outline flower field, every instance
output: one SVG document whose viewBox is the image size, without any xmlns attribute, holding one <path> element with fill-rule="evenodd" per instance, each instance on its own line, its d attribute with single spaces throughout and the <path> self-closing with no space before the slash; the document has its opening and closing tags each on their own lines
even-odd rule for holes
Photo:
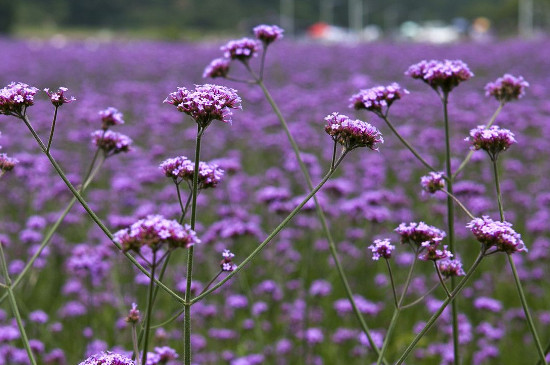
<svg viewBox="0 0 550 365">
<path fill-rule="evenodd" d="M 326 45 L 279 40 L 267 48 L 261 88 L 245 66 L 257 74 L 262 56 L 241 62 L 228 46 L 225 51 L 232 60 L 228 78 L 202 78 L 210 61 L 224 55 L 219 44 L 189 44 L 136 41 L 72 41 L 62 45 L 41 41 L 2 39 L 0 43 L 0 87 L 19 81 L 39 89 L 25 115 L 46 145 L 56 111 L 57 117 L 51 147 L 46 155 L 21 118 L 0 114 L 0 152 L 19 161 L 0 176 L 0 236 L 7 270 L 0 278 L 0 364 L 31 364 L 24 342 L 29 344 L 38 364 L 76 364 L 105 349 L 132 358 L 134 329 L 148 341 L 147 364 L 185 364 L 184 350 L 192 349 L 192 364 L 352 364 L 395 363 L 449 297 L 454 299 L 404 360 L 408 364 L 453 364 L 454 352 L 459 351 L 462 364 L 536 364 L 540 357 L 535 332 L 545 351 L 550 342 L 550 292 L 548 286 L 550 255 L 550 49 L 548 40 L 465 43 L 442 46 L 396 43 Z M 441 278 L 434 256 L 438 242 L 449 246 L 448 197 L 441 188 L 446 167 L 446 138 L 441 95 L 448 95 L 449 146 L 454 198 L 454 257 L 461 260 L 465 272 L 479 263 L 455 299 L 452 293 L 463 277 Z M 243 102 L 225 103 L 224 114 L 207 122 L 188 111 L 175 90 L 209 83 L 231 87 Z M 266 89 L 286 121 L 314 187 L 332 173 L 316 195 L 335 245 L 330 244 L 312 198 L 242 271 L 239 266 L 312 191 L 276 113 L 264 95 Z M 462 60 L 473 74 L 448 91 L 404 75 L 411 65 L 431 60 Z M 350 98 L 361 90 L 394 83 L 407 90 L 392 102 L 387 114 L 354 108 Z M 335 112 L 369 123 L 369 141 L 343 146 L 330 125 Z M 495 95 L 486 96 L 484 87 L 507 73 L 524 78 L 529 84 L 523 97 L 499 103 Z M 489 122 L 497 110 L 494 124 L 513 132 L 514 141 L 493 153 L 469 131 Z M 123 247 L 120 251 L 84 210 L 53 167 L 47 155 L 52 156 L 95 214 Z M 434 252 L 403 233 L 411 222 L 423 222 L 444 232 L 431 242 Z M 494 223 L 526 247 L 491 243 L 475 229 Z M 209 293 L 187 307 L 152 282 L 125 254 L 150 271 L 184 301 Z M 333 255 L 337 254 L 357 307 L 369 330 L 368 337 L 358 321 Z M 43 89 L 66 88 L 67 105 L 55 106 Z M 431 193 L 423 189 L 430 168 L 442 172 Z M 201 139 L 201 176 L 193 173 L 196 141 Z M 425 161 L 419 161 L 390 129 L 384 117 Z M 533 321 L 527 318 L 516 285 L 520 281 Z M 15 301 L 28 341 L 24 340 L 12 310 Z M 207 291 L 239 267 L 237 274 L 213 292 Z M 163 225 L 159 232 L 134 234 L 148 225 Z M 494 172 L 499 166 L 501 203 L 499 208 Z M 187 280 L 189 251 L 194 252 L 192 280 Z M 396 246 L 387 259 L 375 245 Z M 140 320 L 131 319 L 132 303 L 137 304 Z M 169 246 L 156 247 L 170 231 Z M 183 309 L 188 309 L 192 326 L 187 326 Z M 471 147 L 477 149 L 463 167 Z M 40 251 L 29 270 L 24 267 Z M 200 194 L 192 193 L 198 178 Z M 401 313 L 393 320 L 397 301 Z M 483 261 L 477 262 L 481 241 Z M 183 341 L 190 327 L 190 342 Z M 345 158 L 335 159 L 342 148 Z M 384 347 L 384 361 L 377 356 Z"/>
</svg>

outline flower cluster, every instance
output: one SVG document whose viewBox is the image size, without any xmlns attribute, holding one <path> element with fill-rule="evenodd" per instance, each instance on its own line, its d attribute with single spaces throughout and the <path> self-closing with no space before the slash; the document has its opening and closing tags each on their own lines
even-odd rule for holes
<svg viewBox="0 0 550 365">
<path fill-rule="evenodd" d="M 52 92 L 51 93 L 50 89 L 46 88 L 44 90 L 47 94 L 50 99 L 51 103 L 57 108 L 64 104 L 69 103 L 70 103 L 76 100 L 77 99 L 73 96 L 72 96 L 68 99 L 64 94 L 64 93 L 69 90 L 65 87 L 59 87 L 58 91 Z"/>
<path fill-rule="evenodd" d="M 414 244 L 420 248 L 425 242 L 436 243 L 441 242 L 446 235 L 446 233 L 435 227 L 428 225 L 423 222 L 415 223 L 417 222 L 412 222 L 408 224 L 402 223 L 395 230 L 401 237 L 401 244 Z"/>
<path fill-rule="evenodd" d="M 371 111 L 377 114 L 382 114 L 382 109 L 385 107 L 389 108 L 394 101 L 401 99 L 402 95 L 410 93 L 406 89 L 402 89 L 399 84 L 395 83 L 390 84 L 392 85 L 375 87 L 373 88 L 360 90 L 359 93 L 353 95 L 350 99 L 350 103 L 349 107 L 357 110 L 364 109 Z"/>
<path fill-rule="evenodd" d="M 220 266 L 222 271 L 231 272 L 235 270 L 237 266 L 232 261 L 232 260 L 235 255 L 227 249 L 222 252 L 222 256 L 223 258 L 221 262 L 220 261 Z"/>
<path fill-rule="evenodd" d="M 147 360 L 145 365 L 156 365 L 167 364 L 168 361 L 177 359 L 179 357 L 175 350 L 167 346 L 161 347 L 155 347 L 154 352 L 147 352 Z"/>
<path fill-rule="evenodd" d="M 344 146 L 348 151 L 358 147 L 367 147 L 373 150 L 378 150 L 377 144 L 384 142 L 383 137 L 376 127 L 373 126 L 368 123 L 358 120 L 352 120 L 347 116 L 337 113 L 333 113 L 324 118 L 327 123 L 324 131 L 332 137 L 334 141 L 339 143 Z"/>
<path fill-rule="evenodd" d="M 160 168 L 167 177 L 170 177 L 175 180 L 178 184 L 184 180 L 189 183 L 193 183 L 194 170 L 195 164 L 185 156 L 178 156 L 180 157 L 171 158 L 164 161 L 160 164 Z M 198 187 L 200 189 L 213 188 L 220 182 L 225 172 L 215 164 L 210 164 L 201 161 L 199 164 Z"/>
<path fill-rule="evenodd" d="M 478 150 L 482 149 L 486 151 L 493 160 L 497 158 L 499 153 L 508 149 L 512 144 L 516 143 L 514 135 L 510 130 L 501 128 L 496 125 L 487 128 L 482 125 L 470 131 L 470 137 L 465 138 L 465 141 L 469 141 L 472 145 L 471 150 Z"/>
<path fill-rule="evenodd" d="M 128 314 L 126 318 L 125 319 L 126 322 L 131 323 L 138 323 L 140 319 L 140 313 L 138 309 L 137 310 L 137 305 L 136 303 L 132 303 L 132 308 L 130 309 Z"/>
<path fill-rule="evenodd" d="M 191 91 L 183 87 L 178 88 L 176 92 L 171 93 L 164 101 L 175 106 L 179 111 L 187 114 L 193 118 L 201 128 L 205 128 L 214 120 L 219 120 L 230 124 L 232 113 L 230 109 L 241 109 L 241 100 L 234 89 L 222 86 L 209 84 L 204 85 L 196 85 L 195 90 Z"/>
<path fill-rule="evenodd" d="M 135 365 L 134 361 L 122 355 L 110 352 L 101 352 L 103 353 L 96 354 L 91 356 L 84 361 L 78 365 Z"/>
<path fill-rule="evenodd" d="M 448 93 L 461 82 L 469 79 L 474 75 L 463 61 L 459 60 L 444 60 L 443 62 L 435 60 L 428 61 L 424 60 L 409 67 L 405 74 L 413 78 L 422 80 L 436 90 L 440 89 L 444 93 Z"/>
<path fill-rule="evenodd" d="M 123 114 L 113 107 L 107 107 L 109 108 L 99 111 L 99 115 L 102 121 L 102 129 L 105 130 L 112 126 L 124 124 Z"/>
<path fill-rule="evenodd" d="M 526 88 L 529 87 L 529 83 L 525 81 L 522 76 L 516 77 L 510 74 L 506 74 L 499 78 L 494 82 L 490 82 L 485 86 L 486 96 L 494 96 L 498 101 L 502 102 L 506 102 L 523 97 Z"/>
<path fill-rule="evenodd" d="M 234 60 L 239 60 L 244 62 L 251 58 L 251 57 L 256 56 L 259 50 L 259 45 L 257 41 L 249 38 L 241 38 L 243 39 L 229 41 L 226 45 L 222 46 L 221 49 L 224 53 L 224 57 Z"/>
<path fill-rule="evenodd" d="M 164 243 L 168 244 L 170 249 L 181 247 L 188 248 L 201 242 L 196 236 L 196 233 L 191 229 L 189 225 L 182 226 L 176 220 L 168 220 L 160 215 L 150 215 L 145 218 L 138 221 L 133 224 L 128 228 L 119 231 L 114 234 L 116 241 L 120 243 L 124 252 L 131 250 L 139 252 L 141 247 L 148 246 L 154 251 L 158 250 Z"/>
<path fill-rule="evenodd" d="M 476 218 L 466 225 L 472 232 L 478 241 L 481 242 L 486 250 L 495 246 L 497 251 L 501 251 L 510 254 L 516 252 L 527 252 L 527 249 L 519 234 L 513 229 L 511 223 L 504 221 L 494 221 L 486 215 L 481 218 Z"/>
<path fill-rule="evenodd" d="M 212 61 L 205 69 L 203 73 L 203 79 L 208 77 L 212 78 L 221 77 L 223 78 L 227 76 L 229 72 L 231 60 L 226 58 L 217 58 Z"/>
<path fill-rule="evenodd" d="M 461 261 L 457 259 L 452 260 L 450 259 L 443 259 L 438 262 L 438 268 L 441 273 L 444 277 L 461 276 L 465 275 L 462 265 Z"/>
<path fill-rule="evenodd" d="M 284 30 L 276 25 L 257 25 L 253 30 L 255 37 L 259 40 L 263 42 L 266 46 L 275 41 L 283 38 L 283 34 Z"/>
<path fill-rule="evenodd" d="M 421 185 L 423 190 L 427 192 L 432 194 L 439 190 L 445 188 L 445 181 L 443 172 L 430 172 L 429 175 L 423 176 L 421 178 Z"/>
<path fill-rule="evenodd" d="M 133 142 L 128 136 L 115 132 L 107 130 L 97 130 L 91 134 L 92 138 L 92 143 L 96 146 L 103 150 L 106 154 L 111 155 L 116 154 L 122 152 L 127 152 L 131 150 L 131 146 Z"/>
<path fill-rule="evenodd" d="M 0 90 L 0 114 L 11 115 L 19 117 L 23 116 L 28 106 L 32 106 L 34 103 L 34 97 L 38 90 L 37 88 L 19 82 L 17 83 L 13 82 Z"/>
<path fill-rule="evenodd" d="M 444 245 L 442 249 L 440 247 L 439 241 L 425 241 L 421 245 L 422 252 L 419 254 L 418 259 L 426 261 L 430 260 L 434 261 L 446 259 L 450 259 L 453 255 L 450 251 L 447 250 L 447 245 Z"/>
<path fill-rule="evenodd" d="M 391 258 L 392 253 L 395 248 L 395 246 L 391 244 L 389 239 L 378 239 L 373 242 L 374 244 L 368 247 L 372 252 L 373 256 L 372 259 L 376 261 L 381 258 L 387 259 Z"/>
<path fill-rule="evenodd" d="M 0 171 L 3 172 L 11 171 L 19 161 L 17 159 L 9 157 L 6 154 L 2 153 L 0 155 Z"/>
</svg>

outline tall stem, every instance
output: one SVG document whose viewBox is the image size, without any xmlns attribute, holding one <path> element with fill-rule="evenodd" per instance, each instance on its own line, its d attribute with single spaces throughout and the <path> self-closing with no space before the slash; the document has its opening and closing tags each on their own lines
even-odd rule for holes
<svg viewBox="0 0 550 365">
<path fill-rule="evenodd" d="M 3 248 L 4 243 L 0 242 L 0 258 L 2 265 L 3 271 L 3 275 L 5 279 L 11 309 L 16 320 L 23 344 L 27 353 L 27 355 L 32 365 L 36 365 L 37 364 L 35 359 L 26 334 L 21 316 L 20 315 L 15 297 L 12 288 L 11 280 L 10 279 L 7 266 L 7 262 L 4 255 Z"/>
<path fill-rule="evenodd" d="M 190 304 L 191 296 L 191 289 L 193 265 L 193 261 L 194 247 L 192 246 L 188 249 L 187 270 L 185 299 L 184 328 L 184 365 L 191 365 L 191 302 Z M 198 182 L 201 142 L 201 141 L 204 130 L 198 125 L 196 140 L 195 157 L 195 162 L 193 178 L 191 212 L 190 226 L 193 231 L 195 229 L 197 209 Z"/>
<path fill-rule="evenodd" d="M 500 220 L 503 221 L 505 220 L 504 211 L 500 186 L 500 183 L 499 174 L 497 161 L 499 160 L 495 157 L 492 161 L 494 176 L 495 180 L 495 184 L 497 196 L 498 207 L 500 216 Z"/>
<path fill-rule="evenodd" d="M 154 279 L 155 270 L 156 266 L 156 251 L 153 251 L 153 259 L 151 267 L 151 277 L 149 285 L 146 315 L 146 320 L 144 332 L 144 342 L 142 355 L 142 359 L 141 363 L 146 365 L 147 359 L 147 354 L 151 322 L 151 318 L 153 303 Z"/>
<path fill-rule="evenodd" d="M 52 123 L 51 129 L 47 146 L 46 151 L 49 153 L 53 138 L 55 127 L 58 111 L 58 106 L 56 106 Z"/>
</svg>

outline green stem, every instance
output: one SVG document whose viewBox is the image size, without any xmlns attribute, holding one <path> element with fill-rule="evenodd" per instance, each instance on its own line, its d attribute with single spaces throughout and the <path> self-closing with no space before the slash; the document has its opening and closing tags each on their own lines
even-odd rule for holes
<svg viewBox="0 0 550 365">
<path fill-rule="evenodd" d="M 153 303 L 154 280 L 154 276 L 156 265 L 156 251 L 153 251 L 153 259 L 151 267 L 151 279 L 149 284 L 147 304 L 146 315 L 146 320 L 144 332 L 144 342 L 142 356 L 142 364 L 146 364 L 147 360 L 147 354 L 151 322 L 151 318 Z"/>
<path fill-rule="evenodd" d="M 457 284 L 455 288 L 445 300 L 440 307 L 437 312 L 433 314 L 424 327 L 416 336 L 411 343 L 406 349 L 396 363 L 396 365 L 402 364 L 404 361 L 420 340 L 428 331 L 432 327 L 448 305 L 453 302 L 456 297 L 461 291 L 475 271 L 483 259 L 484 257 L 484 253 L 482 250 L 467 273 L 463 279 Z"/>
<path fill-rule="evenodd" d="M 20 315 L 15 297 L 13 291 L 8 271 L 7 264 L 4 254 L 3 248 L 4 244 L 0 241 L 0 259 L 2 264 L 3 270 L 3 274 L 5 278 L 8 295 L 11 308 L 17 323 L 21 338 L 29 359 L 32 365 L 37 365 L 36 361 L 28 340 L 24 327 L 23 322 Z"/>
<path fill-rule="evenodd" d="M 424 299 L 437 288 L 440 284 L 439 282 L 433 286 L 424 294 L 415 300 L 408 304 L 404 305 L 401 306 L 401 310 L 407 309 L 417 304 L 423 300 Z"/>
<path fill-rule="evenodd" d="M 188 250 L 185 299 L 184 326 L 184 365 L 191 365 L 191 305 L 190 301 L 192 297 L 191 291 L 193 264 L 194 247 L 192 245 Z M 199 162 L 200 158 L 201 141 L 204 130 L 198 125 L 196 140 L 195 157 L 195 162 L 193 178 L 191 212 L 190 226 L 193 231 L 195 229 L 198 188 Z"/>
<path fill-rule="evenodd" d="M 498 205 L 500 217 L 500 220 L 503 221 L 505 220 L 504 214 L 504 210 L 503 208 L 501 191 L 500 187 L 500 183 L 498 167 L 497 162 L 498 161 L 495 157 L 492 162 L 495 181 Z"/>
<path fill-rule="evenodd" d="M 55 127 L 58 112 L 58 108 L 56 105 L 52 124 L 51 129 L 47 146 L 46 151 L 49 153 L 53 138 Z"/>
<path fill-rule="evenodd" d="M 140 365 L 139 356 L 139 349 L 138 345 L 136 323 L 132 323 L 132 327 L 131 331 L 132 339 L 134 354 L 136 365 Z"/>
<path fill-rule="evenodd" d="M 115 240 L 113 235 L 92 210 L 80 194 L 70 182 L 56 160 L 46 151 L 46 147 L 34 129 L 25 114 L 22 119 L 46 156 L 60 177 L 91 218 L 120 251 L 122 251 L 121 245 Z M 131 255 L 127 252 L 122 252 L 132 264 L 144 274 L 150 278 L 151 278 L 151 274 Z M 155 279 L 156 284 L 160 287 L 177 301 L 184 304 L 185 300 L 178 295 L 176 293 L 161 282 Z"/>
<path fill-rule="evenodd" d="M 447 297 L 451 296 L 450 295 L 450 293 L 446 285 L 445 284 L 442 276 L 438 266 L 437 265 L 436 261 L 433 261 L 434 266 L 439 280 L 442 286 L 446 293 Z"/>
<path fill-rule="evenodd" d="M 390 278 L 390 279 L 392 290 L 394 300 L 395 308 L 399 308 L 399 305 L 397 297 L 396 291 L 393 274 L 391 268 L 390 264 L 388 259 L 385 259 L 386 264 Z"/>
<path fill-rule="evenodd" d="M 475 217 L 473 215 L 464 205 L 456 196 L 452 194 L 448 191 L 444 189 L 441 189 L 441 191 L 445 193 L 449 197 L 453 199 L 463 210 L 471 219 L 475 219 Z"/>
</svg>

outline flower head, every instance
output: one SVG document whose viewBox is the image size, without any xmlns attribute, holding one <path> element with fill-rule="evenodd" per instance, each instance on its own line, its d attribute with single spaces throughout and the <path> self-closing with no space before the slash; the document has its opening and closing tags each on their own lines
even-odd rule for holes
<svg viewBox="0 0 550 365">
<path fill-rule="evenodd" d="M 476 218 L 469 223 L 467 225 L 479 242 L 481 242 L 486 250 L 492 247 L 496 247 L 496 250 L 505 252 L 509 254 L 516 252 L 526 252 L 528 251 L 520 236 L 512 227 L 512 223 L 507 222 L 494 221 L 486 215 L 481 218 Z"/>
<path fill-rule="evenodd" d="M 230 272 L 235 270 L 237 266 L 232 261 L 232 260 L 235 255 L 227 249 L 222 252 L 222 256 L 223 258 L 221 262 L 220 263 L 221 270 L 224 271 Z"/>
<path fill-rule="evenodd" d="M 58 91 L 52 92 L 47 88 L 43 90 L 47 93 L 48 97 L 49 95 L 50 100 L 55 107 L 60 107 L 61 105 L 75 101 L 77 99 L 73 96 L 72 96 L 68 99 L 64 94 L 64 93 L 69 90 L 65 87 L 59 87 Z"/>
<path fill-rule="evenodd" d="M 429 261 L 427 260 L 435 261 L 445 259 L 449 259 L 454 255 L 449 251 L 447 249 L 447 245 L 444 245 L 442 250 L 440 247 L 439 242 L 427 241 L 421 244 L 422 251 L 418 257 L 420 260 Z"/>
<path fill-rule="evenodd" d="M 17 159 L 9 157 L 6 154 L 2 153 L 0 155 L 0 171 L 3 172 L 11 171 L 19 161 Z"/>
<path fill-rule="evenodd" d="M 283 38 L 283 34 L 284 30 L 276 25 L 259 25 L 252 29 L 256 38 L 264 43 L 264 45 L 268 45 L 275 41 Z"/>
<path fill-rule="evenodd" d="M 13 82 L 0 90 L 0 114 L 10 115 L 19 117 L 23 116 L 28 106 L 32 106 L 34 103 L 34 97 L 38 90 L 37 88 L 19 82 L 17 83 Z"/>
<path fill-rule="evenodd" d="M 131 146 L 133 142 L 128 136 L 115 132 L 107 130 L 98 130 L 92 133 L 92 143 L 101 149 L 107 154 L 113 155 L 122 152 L 127 152 L 131 150 Z"/>
<path fill-rule="evenodd" d="M 211 77 L 210 78 L 222 77 L 222 78 L 226 77 L 229 72 L 231 60 L 230 59 L 224 58 L 217 58 L 212 61 L 205 69 L 203 74 L 203 78 Z"/>
<path fill-rule="evenodd" d="M 450 259 L 444 259 L 437 262 L 439 270 L 443 276 L 447 278 L 454 276 L 465 276 L 465 273 L 462 266 L 462 262 L 457 259 L 452 260 Z"/>
<path fill-rule="evenodd" d="M 176 92 L 171 93 L 163 102 L 174 105 L 181 112 L 188 114 L 198 123 L 200 127 L 205 128 L 214 120 L 219 120 L 227 123 L 231 123 L 232 109 L 241 109 L 241 98 L 237 95 L 236 90 L 222 86 L 209 84 L 203 85 L 196 85 L 195 90 L 191 91 L 183 87 L 178 88 Z"/>
<path fill-rule="evenodd" d="M 384 239 L 382 240 L 378 239 L 374 241 L 374 244 L 368 247 L 372 252 L 373 256 L 372 259 L 376 261 L 381 258 L 387 259 L 391 258 L 392 253 L 395 248 L 395 246 L 391 244 L 389 239 Z"/>
<path fill-rule="evenodd" d="M 374 88 L 360 90 L 359 93 L 353 95 L 350 99 L 350 103 L 349 107 L 357 110 L 364 109 L 371 111 L 377 114 L 383 114 L 383 108 L 389 109 L 389 108 L 395 100 L 399 100 L 404 95 L 409 93 L 406 89 L 402 89 L 397 83 L 392 83 L 391 85 L 374 87 Z"/>
<path fill-rule="evenodd" d="M 344 146 L 348 151 L 358 147 L 367 147 L 373 150 L 378 150 L 377 145 L 379 143 L 383 143 L 384 141 L 382 136 L 378 129 L 368 123 L 358 120 L 352 120 L 347 116 L 336 113 L 333 113 L 324 118 L 327 123 L 325 129 L 326 133 L 330 135 L 334 140 Z"/>
<path fill-rule="evenodd" d="M 402 223 L 395 230 L 401 237 L 401 243 L 404 244 L 408 243 L 410 244 L 414 244 L 419 247 L 422 247 L 426 242 L 433 243 L 437 243 L 441 242 L 446 235 L 446 233 L 437 228 L 433 226 L 428 225 L 423 222 L 415 223 L 417 222 L 412 222 L 408 224 Z"/>
<path fill-rule="evenodd" d="M 99 115 L 102 121 L 102 128 L 103 130 L 107 130 L 111 126 L 124 124 L 123 115 L 123 114 L 113 107 L 107 107 L 109 108 L 99 111 Z"/>
<path fill-rule="evenodd" d="M 427 192 L 432 194 L 439 190 L 445 188 L 445 181 L 443 172 L 430 172 L 428 175 L 421 177 L 421 185 L 423 190 Z"/>
<path fill-rule="evenodd" d="M 150 215 L 145 218 L 137 221 L 129 227 L 115 233 L 115 238 L 121 245 L 124 252 L 131 250 L 138 252 L 142 246 L 149 246 L 153 251 L 157 250 L 164 244 L 168 244 L 170 249 L 181 247 L 188 248 L 200 242 L 195 233 L 187 224 L 183 226 L 174 220 L 168 220 L 160 215 Z"/>
<path fill-rule="evenodd" d="M 482 149 L 486 151 L 493 160 L 497 158 L 500 152 L 507 150 L 511 145 L 517 142 L 514 137 L 514 135 L 510 130 L 501 128 L 495 124 L 489 128 L 486 128 L 482 125 L 470 131 L 470 137 L 464 139 L 472 144 L 471 150 L 478 150 Z"/>
<path fill-rule="evenodd" d="M 444 60 L 443 62 L 435 60 L 428 61 L 424 60 L 409 67 L 405 74 L 413 78 L 422 80 L 436 90 L 440 90 L 444 93 L 448 93 L 461 82 L 469 79 L 474 75 L 463 61 L 459 60 Z"/>
<path fill-rule="evenodd" d="M 237 60 L 246 61 L 252 57 L 257 55 L 258 50 L 259 52 L 259 45 L 257 41 L 249 38 L 241 38 L 243 39 L 229 41 L 226 45 L 222 46 L 221 49 L 224 53 L 224 57 L 229 58 L 233 60 Z"/>
<path fill-rule="evenodd" d="M 190 183 L 194 182 L 193 181 L 195 163 L 183 156 L 172 158 L 166 160 L 161 163 L 160 168 L 167 177 L 171 177 L 179 183 L 184 180 Z M 220 182 L 224 174 L 224 170 L 220 169 L 216 164 L 211 164 L 201 161 L 199 164 L 198 189 L 213 188 Z"/>
<path fill-rule="evenodd" d="M 78 365 L 135 365 L 134 361 L 122 355 L 110 352 L 102 352 L 91 356 L 84 361 Z"/>
<path fill-rule="evenodd" d="M 140 313 L 138 309 L 137 310 L 137 305 L 136 303 L 132 303 L 132 307 L 129 312 L 126 318 L 125 319 L 126 322 L 133 323 L 138 323 L 140 319 Z"/>
<path fill-rule="evenodd" d="M 486 96 L 494 96 L 498 101 L 502 102 L 506 102 L 523 97 L 525 93 L 525 89 L 529 87 L 529 83 L 525 81 L 522 76 L 516 77 L 509 74 L 505 74 L 505 75 L 499 78 L 494 82 L 490 82 L 485 86 Z"/>
</svg>

